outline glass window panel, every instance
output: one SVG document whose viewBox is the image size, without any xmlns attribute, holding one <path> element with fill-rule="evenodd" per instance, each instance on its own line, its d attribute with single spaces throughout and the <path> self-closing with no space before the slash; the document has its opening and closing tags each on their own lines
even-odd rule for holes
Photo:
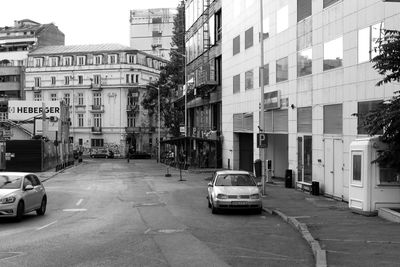
<svg viewBox="0 0 400 267">
<path fill-rule="evenodd" d="M 298 22 L 312 15 L 312 1 L 310 0 L 297 0 L 297 20 Z"/>
<path fill-rule="evenodd" d="M 240 35 L 236 37 L 233 40 L 233 55 L 235 55 L 239 53 L 240 51 Z"/>
<path fill-rule="evenodd" d="M 366 27 L 368 28 L 361 29 L 359 30 L 358 35 L 358 62 L 360 63 L 364 62 L 369 61 L 370 42 L 369 41 L 370 31 L 370 27 Z"/>
<path fill-rule="evenodd" d="M 235 18 L 239 16 L 240 15 L 241 3 L 244 1 L 233 1 L 233 17 L 235 17 Z"/>
<path fill-rule="evenodd" d="M 324 112 L 323 116 L 324 116 L 323 120 L 324 134 L 342 134 L 343 132 L 343 111 L 342 104 L 337 104 L 333 105 L 328 105 L 324 106 Z"/>
<path fill-rule="evenodd" d="M 298 181 L 301 182 L 303 181 L 303 166 L 302 168 L 303 162 L 303 139 L 300 135 L 297 139 L 297 147 L 298 151 L 297 155 L 298 167 Z"/>
<path fill-rule="evenodd" d="M 379 169 L 379 182 L 380 184 L 391 185 L 396 185 L 396 186 L 400 185 L 400 174 L 395 172 L 397 171 L 396 170 L 392 168 L 389 168 L 385 166 L 381 166 L 380 164 Z"/>
<path fill-rule="evenodd" d="M 288 80 L 288 57 L 286 57 L 276 61 L 276 82 L 279 82 Z"/>
<path fill-rule="evenodd" d="M 253 70 L 251 70 L 246 72 L 245 73 L 245 90 L 252 89 L 253 89 L 254 85 L 253 84 L 254 75 Z"/>
<path fill-rule="evenodd" d="M 277 11 L 277 33 L 279 33 L 287 29 L 288 27 L 288 15 L 289 17 L 288 8 L 288 4 Z"/>
<path fill-rule="evenodd" d="M 324 72 L 326 70 L 337 68 L 342 66 L 343 56 L 343 37 L 339 37 L 339 38 L 333 40 L 325 43 L 324 46 L 324 53 L 323 68 Z"/>
<path fill-rule="evenodd" d="M 298 53 L 297 69 L 297 73 L 298 77 L 304 76 L 307 75 L 312 74 L 312 49 L 310 48 L 299 52 Z"/>
<path fill-rule="evenodd" d="M 240 74 L 233 76 L 233 93 L 239 93 L 240 91 Z"/>
<path fill-rule="evenodd" d="M 312 137 L 310 136 L 304 136 L 304 160 L 303 164 L 304 172 L 304 182 L 312 183 Z"/>
<path fill-rule="evenodd" d="M 323 0 L 323 8 L 325 8 L 339 1 L 340 0 Z"/>
<path fill-rule="evenodd" d="M 372 26 L 371 27 L 371 59 L 378 55 L 379 53 L 378 48 L 377 50 L 378 44 L 377 42 L 380 37 L 381 37 L 383 27 L 383 22 L 381 23 L 376 24 Z"/>
<path fill-rule="evenodd" d="M 245 49 L 246 49 L 253 46 L 253 27 L 249 28 L 251 29 L 246 30 L 245 35 Z"/>
<path fill-rule="evenodd" d="M 358 104 L 358 110 L 357 112 L 358 116 L 357 121 L 358 119 L 358 125 L 357 130 L 358 134 L 368 134 L 368 133 L 363 125 L 363 119 L 365 115 L 369 112 L 374 110 L 378 108 L 378 105 L 382 103 L 381 99 L 376 101 L 372 101 L 360 102 Z M 381 135 L 383 132 L 383 128 L 381 132 L 380 131 Z"/>
<path fill-rule="evenodd" d="M 362 156 L 360 154 L 357 154 L 353 155 L 353 181 L 357 181 L 361 182 L 361 162 Z"/>
<path fill-rule="evenodd" d="M 215 44 L 215 27 L 216 27 L 215 23 L 215 19 L 214 15 L 212 15 L 209 20 L 209 30 L 210 46 L 211 46 Z"/>
</svg>

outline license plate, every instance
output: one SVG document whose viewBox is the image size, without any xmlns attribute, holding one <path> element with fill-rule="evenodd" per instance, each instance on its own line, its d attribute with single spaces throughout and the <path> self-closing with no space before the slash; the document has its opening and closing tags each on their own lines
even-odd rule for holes
<svg viewBox="0 0 400 267">
<path fill-rule="evenodd" d="M 232 201 L 231 204 L 234 205 L 247 205 L 247 202 L 243 201 Z"/>
</svg>

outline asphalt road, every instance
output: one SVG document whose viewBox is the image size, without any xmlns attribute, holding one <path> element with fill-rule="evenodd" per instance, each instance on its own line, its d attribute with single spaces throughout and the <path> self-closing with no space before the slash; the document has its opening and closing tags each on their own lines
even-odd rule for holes
<svg viewBox="0 0 400 267">
<path fill-rule="evenodd" d="M 215 215 L 208 209 L 206 200 L 207 184 L 206 175 L 183 173 L 184 181 L 179 181 L 179 174 L 171 169 L 172 177 L 165 177 L 166 168 L 152 160 L 132 160 L 128 164 L 126 160 L 108 159 L 87 159 L 81 165 L 68 169 L 44 183 L 48 194 L 48 205 L 46 215 L 40 218 L 34 213 L 29 214 L 19 223 L 6 219 L 0 219 L 0 266 L 295 266 L 313 266 L 314 262 L 311 250 L 298 233 L 276 216 L 265 213 L 260 215 L 243 212 L 231 212 Z"/>
</svg>

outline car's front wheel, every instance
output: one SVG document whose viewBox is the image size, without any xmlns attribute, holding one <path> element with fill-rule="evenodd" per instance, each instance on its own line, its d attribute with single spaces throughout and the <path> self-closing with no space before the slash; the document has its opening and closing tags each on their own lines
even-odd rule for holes
<svg viewBox="0 0 400 267">
<path fill-rule="evenodd" d="M 47 203 L 47 199 L 46 197 L 42 197 L 44 198 L 42 199 L 40 208 L 36 210 L 37 215 L 42 216 L 45 214 L 46 210 Z"/>
<path fill-rule="evenodd" d="M 18 204 L 17 208 L 16 217 L 16 221 L 21 221 L 23 217 L 25 209 L 24 206 L 24 202 L 22 201 L 21 200 Z"/>
<path fill-rule="evenodd" d="M 215 207 L 213 202 L 211 199 L 211 206 L 212 214 L 217 214 L 218 212 L 218 208 Z"/>
<path fill-rule="evenodd" d="M 208 208 L 212 208 L 212 207 L 209 196 L 207 196 Z"/>
</svg>

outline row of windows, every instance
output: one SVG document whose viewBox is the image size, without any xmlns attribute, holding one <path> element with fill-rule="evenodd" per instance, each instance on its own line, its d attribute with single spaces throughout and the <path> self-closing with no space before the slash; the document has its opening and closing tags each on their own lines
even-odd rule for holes
<svg viewBox="0 0 400 267">
<path fill-rule="evenodd" d="M 128 84 L 135 83 L 139 83 L 139 79 L 140 75 L 138 74 L 126 74 L 126 77 L 125 82 Z M 103 85 L 107 82 L 106 80 L 102 81 L 102 76 L 100 75 L 93 75 L 93 78 L 90 78 L 91 84 L 98 85 Z M 76 79 L 74 78 L 76 77 L 72 76 L 66 75 L 68 76 L 64 76 L 62 81 L 62 85 L 72 85 L 72 80 Z M 34 77 L 34 86 L 38 88 L 39 87 L 45 86 L 47 85 L 42 85 L 42 81 L 41 77 Z M 51 76 L 50 78 L 50 82 L 49 86 L 56 86 L 57 84 L 57 77 L 55 76 Z M 82 75 L 78 75 L 77 78 L 77 85 L 83 85 L 84 83 L 84 76 Z M 0 83 L 1 81 L 1 76 L 0 78 Z"/>
<path fill-rule="evenodd" d="M 34 31 L 22 31 L 24 32 L 20 31 L 22 32 L 4 32 L 0 33 L 0 37 L 9 36 L 19 36 L 34 35 Z"/>
<path fill-rule="evenodd" d="M 61 66 L 78 66 L 91 65 L 114 64 L 122 64 L 126 63 L 131 64 L 138 64 L 146 66 L 151 68 L 158 69 L 165 67 L 166 63 L 154 59 L 140 54 L 127 54 L 125 60 L 121 59 L 118 54 L 110 54 L 108 55 L 95 55 L 69 56 L 65 56 L 61 57 L 57 56 L 43 57 L 38 57 L 30 58 L 28 63 L 29 67 L 41 67 L 48 66 L 52 67 Z"/>
<path fill-rule="evenodd" d="M 361 63 L 369 61 L 379 53 L 377 50 L 377 41 L 380 36 L 383 27 L 383 23 L 379 23 L 359 30 L 358 37 L 358 62 Z M 343 37 L 339 37 L 324 44 L 323 71 L 325 71 L 343 66 Z M 307 48 L 297 53 L 297 77 L 299 77 L 312 74 L 312 48 Z M 278 83 L 283 81 L 287 81 L 289 77 L 288 72 L 288 56 L 280 59 L 276 60 L 276 82 Z M 245 73 L 245 89 L 253 89 L 253 71 L 251 70 Z M 233 79 L 233 92 L 236 93 L 240 91 L 240 76 L 236 75 Z M 264 66 L 263 78 L 264 76 L 264 85 L 269 85 L 269 66 L 268 64 Z M 238 45 L 235 46 L 235 39 L 241 38 L 238 36 L 233 39 L 234 40 L 233 53 L 237 52 Z"/>
<path fill-rule="evenodd" d="M 93 105 L 97 106 L 101 106 L 102 104 L 102 93 L 100 92 L 94 92 L 93 95 Z M 135 94 L 127 95 L 128 105 L 137 105 L 138 103 L 138 93 Z M 81 92 L 77 94 L 77 106 L 81 106 L 85 105 L 84 98 L 85 100 L 85 96 L 83 92 Z M 63 98 L 63 99 L 68 106 L 72 105 L 71 104 L 71 97 L 70 93 L 64 93 Z M 50 93 L 49 98 L 50 101 L 56 101 L 60 100 L 57 93 Z M 42 101 L 42 93 L 40 92 L 34 92 L 34 101 Z"/>
<path fill-rule="evenodd" d="M 13 82 L 20 82 L 20 76 L 18 75 L 0 75 L 0 83 Z"/>
</svg>

